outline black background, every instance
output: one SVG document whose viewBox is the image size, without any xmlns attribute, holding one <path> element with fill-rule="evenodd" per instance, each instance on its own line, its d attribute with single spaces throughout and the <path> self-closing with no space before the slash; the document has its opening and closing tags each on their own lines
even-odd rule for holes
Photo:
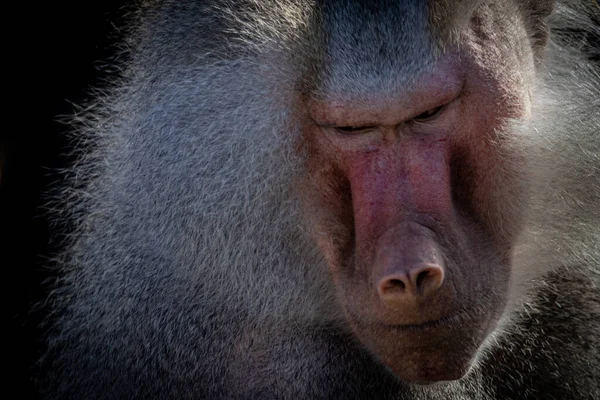
<svg viewBox="0 0 600 400">
<path fill-rule="evenodd" d="M 1 342 L 4 347 L 2 361 L 8 386 L 5 395 L 21 399 L 36 399 L 34 386 L 31 380 L 31 369 L 39 353 L 39 325 L 43 313 L 31 311 L 31 304 L 43 299 L 45 290 L 43 282 L 54 275 L 47 268 L 49 258 L 59 250 L 61 241 L 56 239 L 69 228 L 51 226 L 46 209 L 49 191 L 62 178 L 58 171 L 71 163 L 69 144 L 65 134 L 69 128 L 62 121 L 90 99 L 90 88 L 101 88 L 116 72 L 110 61 L 116 54 L 114 44 L 121 40 L 121 30 L 127 9 L 132 1 L 80 1 L 24 2 L 4 8 L 3 70 L 5 74 L 3 103 L 5 124 L 0 135 L 0 159 L 3 163 L 0 187 L 0 267 L 3 273 L 3 293 L 8 331 Z"/>
</svg>

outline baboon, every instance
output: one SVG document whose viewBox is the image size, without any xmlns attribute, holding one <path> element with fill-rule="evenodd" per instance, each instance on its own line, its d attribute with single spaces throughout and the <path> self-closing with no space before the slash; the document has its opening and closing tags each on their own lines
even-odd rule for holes
<svg viewBox="0 0 600 400">
<path fill-rule="evenodd" d="M 80 159 L 61 195 L 58 219 L 68 218 L 77 225 L 56 264 L 61 274 L 44 306 L 50 309 L 47 345 L 38 376 L 40 392 L 50 399 L 600 399 L 600 267 L 600 73 L 586 51 L 599 32 L 591 20 L 598 10 L 596 2 L 555 2 L 551 0 L 163 0 L 142 3 L 127 39 L 122 76 L 101 96 L 75 132 Z M 573 27 L 586 34 L 566 34 Z"/>
</svg>

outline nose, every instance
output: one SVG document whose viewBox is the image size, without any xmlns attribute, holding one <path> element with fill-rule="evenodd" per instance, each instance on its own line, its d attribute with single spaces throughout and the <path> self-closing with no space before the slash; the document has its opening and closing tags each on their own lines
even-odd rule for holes
<svg viewBox="0 0 600 400">
<path fill-rule="evenodd" d="M 431 299 L 442 290 L 446 272 L 444 258 L 441 250 L 431 231 L 423 226 L 415 223 L 409 222 L 398 226 L 386 232 L 379 238 L 373 268 L 373 282 L 378 295 L 381 301 L 392 308 L 405 311 L 412 310 L 416 312 L 415 306 Z"/>
<path fill-rule="evenodd" d="M 381 300 L 389 305 L 397 307 L 405 304 L 403 303 L 412 303 L 420 298 L 424 300 L 433 295 L 442 285 L 444 278 L 444 270 L 440 265 L 423 263 L 412 266 L 405 272 L 396 272 L 383 276 L 378 283 L 378 292 Z"/>
</svg>

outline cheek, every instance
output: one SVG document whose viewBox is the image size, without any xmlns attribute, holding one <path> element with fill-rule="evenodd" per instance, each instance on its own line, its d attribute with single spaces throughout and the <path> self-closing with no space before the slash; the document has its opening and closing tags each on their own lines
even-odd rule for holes
<svg viewBox="0 0 600 400">
<path fill-rule="evenodd" d="M 347 259 L 353 252 L 354 234 L 354 217 L 352 207 L 352 199 L 349 181 L 340 168 L 340 161 L 331 155 L 339 154 L 323 136 L 308 129 L 305 134 L 305 139 L 302 145 L 304 152 L 309 155 L 306 159 L 305 173 L 298 186 L 298 191 L 303 207 L 305 217 L 304 221 L 315 241 L 321 250 L 330 268 L 339 268 L 341 260 Z"/>
<path fill-rule="evenodd" d="M 490 74 L 486 68 L 475 66 L 461 103 L 461 124 L 457 126 L 451 136 L 453 143 L 453 188 L 457 204 L 465 207 L 470 214 L 477 216 L 497 242 L 509 248 L 518 232 L 527 191 L 524 185 L 524 156 L 516 147 L 511 145 L 510 120 L 521 118 L 527 113 L 528 99 L 522 86 L 518 86 L 510 76 L 502 73 Z"/>
<path fill-rule="evenodd" d="M 474 28 L 465 40 L 467 50 L 465 58 L 469 74 L 461 111 L 463 124 L 457 127 L 452 136 L 457 149 L 455 163 L 456 169 L 455 190 L 490 233 L 501 247 L 509 249 L 520 230 L 528 195 L 525 172 L 525 156 L 521 148 L 513 144 L 515 136 L 510 130 L 511 121 L 525 118 L 529 115 L 530 103 L 530 89 L 533 71 L 533 57 L 530 50 L 522 45 L 520 31 L 518 25 L 506 30 L 497 30 L 493 20 L 489 18 L 478 27 Z M 507 31 L 513 34 L 499 38 L 493 43 L 489 38 L 497 37 L 484 30 L 493 29 L 503 36 Z"/>
</svg>

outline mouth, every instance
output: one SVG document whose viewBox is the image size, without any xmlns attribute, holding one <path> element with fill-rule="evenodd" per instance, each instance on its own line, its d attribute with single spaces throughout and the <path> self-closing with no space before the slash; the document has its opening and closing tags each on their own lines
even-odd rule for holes
<svg viewBox="0 0 600 400">
<path fill-rule="evenodd" d="M 459 311 L 435 320 L 426 321 L 422 323 L 414 324 L 396 324 L 376 323 L 375 325 L 386 329 L 404 332 L 413 332 L 417 333 L 427 331 L 434 330 L 438 328 L 444 328 L 469 321 L 474 321 L 478 320 L 478 313 L 469 308 L 465 308 Z"/>
<path fill-rule="evenodd" d="M 356 314 L 346 310 L 347 315 L 349 315 L 353 324 L 358 327 L 365 329 L 372 329 L 390 331 L 400 333 L 417 333 L 432 332 L 440 328 L 450 329 L 454 326 L 458 326 L 466 324 L 470 325 L 480 323 L 483 316 L 487 314 L 484 310 L 471 307 L 466 307 L 455 312 L 437 319 L 412 324 L 407 324 L 389 323 L 372 319 L 366 319 Z"/>
</svg>

